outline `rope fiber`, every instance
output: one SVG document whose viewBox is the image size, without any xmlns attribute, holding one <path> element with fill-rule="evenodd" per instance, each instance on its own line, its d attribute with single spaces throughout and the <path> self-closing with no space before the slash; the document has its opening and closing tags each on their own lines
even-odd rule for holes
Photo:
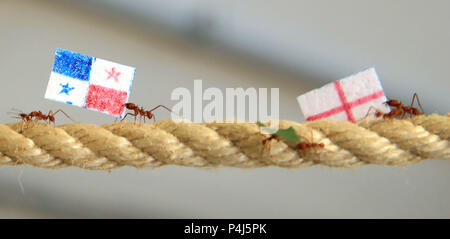
<svg viewBox="0 0 450 239">
<path fill-rule="evenodd" d="M 184 122 L 176 123 L 170 119 L 150 124 L 142 124 L 131 122 L 116 123 L 99 126 L 90 124 L 76 123 L 58 126 L 33 122 L 24 123 L 0 124 L 0 165 L 18 165 L 25 164 L 43 168 L 56 169 L 71 166 L 93 170 L 109 170 L 125 166 L 140 168 L 152 168 L 168 165 L 177 165 L 193 167 L 225 167 L 254 168 L 272 166 L 291 168 L 305 167 L 319 164 L 334 167 L 350 168 L 366 164 L 397 165 L 405 165 L 428 159 L 450 159 L 450 115 L 444 116 L 433 114 L 417 116 L 406 120 L 386 119 L 365 120 L 355 123 L 321 120 L 301 124 L 289 121 L 278 121 L 281 129 L 292 126 L 301 140 L 312 143 L 324 143 L 324 148 L 315 147 L 302 150 L 288 142 L 272 140 L 264 146 L 261 141 L 269 136 L 260 133 L 260 128 L 254 123 L 227 123 L 221 122 L 199 123 Z"/>
</svg>

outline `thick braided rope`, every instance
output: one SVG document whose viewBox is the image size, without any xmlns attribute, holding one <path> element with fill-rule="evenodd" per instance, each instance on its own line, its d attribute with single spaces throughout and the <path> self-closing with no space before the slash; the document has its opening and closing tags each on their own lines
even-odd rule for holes
<svg viewBox="0 0 450 239">
<path fill-rule="evenodd" d="M 170 120 L 161 121 L 151 124 L 119 123 L 100 126 L 87 124 L 75 123 L 56 127 L 46 124 L 30 123 L 0 124 L 0 165 L 13 165 L 26 164 L 38 167 L 54 169 L 71 166 L 95 170 L 109 170 L 127 165 L 138 168 L 151 168 L 166 165 L 178 165 L 196 167 L 214 167 L 223 166 L 247 168 L 270 166 L 297 168 L 319 164 L 334 167 L 353 167 L 365 164 L 404 165 L 431 158 L 438 159 L 450 159 L 450 117 L 433 114 L 419 116 L 405 120 L 366 120 L 356 123 L 329 121 L 317 121 L 301 124 L 289 121 L 280 121 L 280 128 L 293 127 L 301 139 L 309 142 L 325 144 L 325 148 L 311 148 L 303 150 L 296 148 L 294 144 L 274 140 L 270 141 L 270 146 L 263 146 L 262 141 L 267 135 L 260 134 L 260 128 L 254 123 L 176 123 Z"/>
</svg>

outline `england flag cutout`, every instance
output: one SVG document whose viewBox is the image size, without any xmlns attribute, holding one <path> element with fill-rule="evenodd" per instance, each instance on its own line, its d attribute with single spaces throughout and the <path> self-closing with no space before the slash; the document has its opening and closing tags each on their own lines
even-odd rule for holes
<svg viewBox="0 0 450 239">
<path fill-rule="evenodd" d="M 125 112 L 125 104 L 128 100 L 135 72 L 135 68 L 109 61 L 61 49 L 57 49 L 55 55 L 54 63 L 47 88 L 45 98 L 48 99 L 112 115 L 122 118 Z"/>
<path fill-rule="evenodd" d="M 338 81 L 326 85 L 320 88 L 301 95 L 297 99 L 301 109 L 307 121 L 312 121 L 322 119 L 327 119 L 331 120 L 355 122 L 362 119 L 367 116 L 367 118 L 373 118 L 376 109 L 384 113 L 391 111 L 388 106 L 383 103 L 387 101 L 374 67 L 367 70 L 353 75 Z"/>
</svg>

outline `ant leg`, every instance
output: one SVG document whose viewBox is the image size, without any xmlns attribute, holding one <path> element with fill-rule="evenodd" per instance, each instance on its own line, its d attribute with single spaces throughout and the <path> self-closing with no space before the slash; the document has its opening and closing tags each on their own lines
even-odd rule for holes
<svg viewBox="0 0 450 239">
<path fill-rule="evenodd" d="M 269 138 L 265 139 L 265 142 L 263 144 L 262 154 L 261 154 L 263 157 L 265 150 L 266 152 L 266 148 L 270 158 L 271 147 L 272 139 L 270 136 Z"/>
<path fill-rule="evenodd" d="M 129 113 L 125 114 L 125 115 L 121 120 L 120 122 L 124 121 L 127 116 L 130 115 L 137 117 L 135 116 L 137 115 L 130 113 Z"/>
<path fill-rule="evenodd" d="M 52 111 L 50 109 L 49 114 L 49 115 L 54 116 L 58 113 L 62 112 L 60 113 L 62 113 L 68 118 L 72 121 L 74 122 L 74 120 L 67 114 L 62 110 L 58 110 L 54 113 L 51 114 Z"/>
<path fill-rule="evenodd" d="M 417 98 L 417 93 L 414 93 L 413 96 L 411 104 L 411 106 L 409 107 L 413 107 L 416 96 Z"/>
<path fill-rule="evenodd" d="M 53 115 L 54 115 L 51 109 L 50 111 L 49 109 L 48 116 Z M 48 120 L 48 125 L 51 125 L 51 122 L 49 116 L 47 120 Z"/>
<path fill-rule="evenodd" d="M 417 97 L 418 106 L 419 105 L 422 111 L 422 114 L 424 114 L 424 110 L 419 99 L 419 97 L 417 93 L 414 93 L 412 103 L 411 102 L 411 107 L 413 106 L 414 102 L 414 101 Z"/>
<path fill-rule="evenodd" d="M 273 136 L 271 136 L 266 138 L 262 140 L 263 147 L 261 152 L 261 156 L 263 156 L 266 150 L 266 148 L 269 154 L 270 157 L 271 145 L 273 138 Z"/>
<path fill-rule="evenodd" d="M 134 116 L 134 123 L 136 123 L 137 119 L 137 113 L 131 114 L 133 113 L 128 113 L 133 116 Z"/>
<path fill-rule="evenodd" d="M 266 140 L 268 139 L 264 139 L 263 141 L 262 139 L 262 148 L 260 156 L 262 157 L 264 153 L 264 149 L 265 151 L 267 141 Z"/>
<path fill-rule="evenodd" d="M 401 117 L 401 119 L 405 119 L 404 118 L 406 115 L 406 111 L 404 109 Z"/>
<path fill-rule="evenodd" d="M 34 120 L 32 115 L 30 118 L 32 122 L 38 122 L 39 121 L 38 116 L 34 116 Z"/>
</svg>

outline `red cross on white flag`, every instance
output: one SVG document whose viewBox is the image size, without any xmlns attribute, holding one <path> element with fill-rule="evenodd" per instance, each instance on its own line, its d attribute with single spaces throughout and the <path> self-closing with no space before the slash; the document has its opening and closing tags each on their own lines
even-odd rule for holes
<svg viewBox="0 0 450 239">
<path fill-rule="evenodd" d="M 374 67 L 367 70 L 356 74 L 335 82 L 331 83 L 302 95 L 297 98 L 301 109 L 307 121 L 312 121 L 321 119 L 325 119 L 356 122 L 366 117 L 369 110 L 373 111 L 367 118 L 374 118 L 374 111 L 371 107 L 375 108 L 382 112 L 386 113 L 390 111 L 389 107 L 383 103 L 387 101 Z"/>
</svg>

